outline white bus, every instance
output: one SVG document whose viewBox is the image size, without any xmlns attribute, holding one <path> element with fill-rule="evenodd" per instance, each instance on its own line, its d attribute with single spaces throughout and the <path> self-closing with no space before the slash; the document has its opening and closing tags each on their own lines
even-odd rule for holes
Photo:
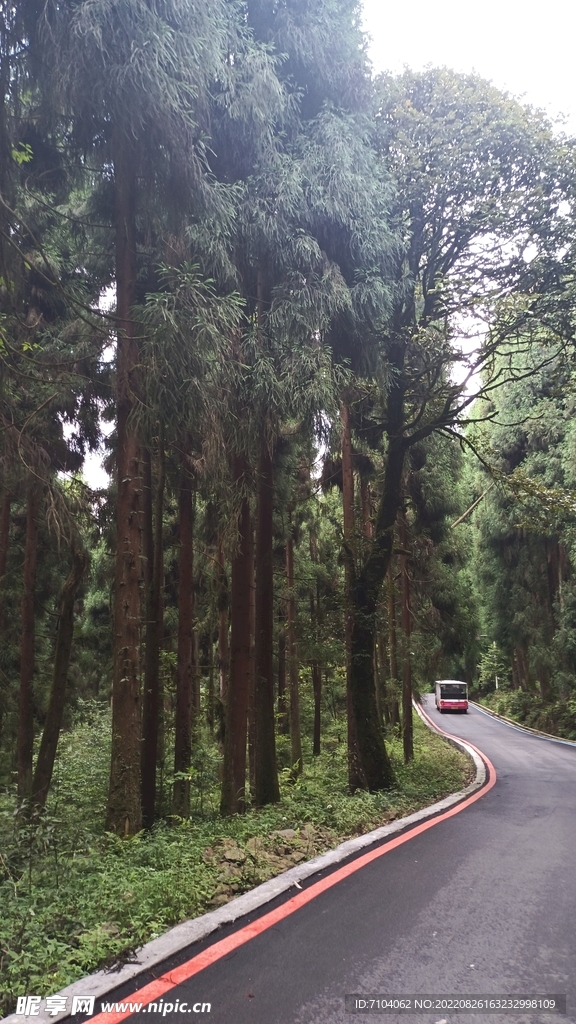
<svg viewBox="0 0 576 1024">
<path fill-rule="evenodd" d="M 465 682 L 454 680 L 440 680 L 435 682 L 435 703 L 438 710 L 442 713 L 446 711 L 458 711 L 466 713 L 468 709 L 468 688 Z"/>
</svg>

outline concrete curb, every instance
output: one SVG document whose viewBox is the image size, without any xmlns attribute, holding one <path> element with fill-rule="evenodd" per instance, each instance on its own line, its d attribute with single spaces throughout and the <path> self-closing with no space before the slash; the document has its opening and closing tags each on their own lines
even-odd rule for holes
<svg viewBox="0 0 576 1024">
<path fill-rule="evenodd" d="M 524 725 L 514 720 L 501 715 L 486 707 L 474 701 L 469 700 L 469 703 L 473 705 L 476 709 L 516 729 L 565 745 L 576 747 L 576 741 L 568 740 Z"/>
<path fill-rule="evenodd" d="M 425 725 L 468 754 L 476 766 L 476 778 L 466 788 L 408 816 L 342 843 L 337 847 L 289 870 L 264 883 L 215 910 L 177 925 L 158 938 L 147 943 L 136 952 L 136 959 L 124 965 L 118 970 L 112 969 L 100 971 L 77 981 L 54 994 L 67 999 L 67 1010 L 48 1016 L 44 1005 L 36 1016 L 13 1013 L 2 1019 L 3 1024 L 47 1024 L 68 1019 L 73 996 L 93 996 L 101 998 L 190 945 L 208 936 L 220 928 L 258 909 L 293 887 L 301 888 L 300 883 L 315 874 L 333 866 L 367 847 L 428 818 L 435 816 L 462 801 L 484 786 L 487 780 L 486 766 L 477 753 L 463 741 L 446 735 L 426 716 L 418 705 L 413 705 Z"/>
</svg>

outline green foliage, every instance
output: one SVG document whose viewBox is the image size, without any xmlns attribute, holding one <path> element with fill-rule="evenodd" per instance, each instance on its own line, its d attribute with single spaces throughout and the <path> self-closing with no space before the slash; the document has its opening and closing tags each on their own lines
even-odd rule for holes
<svg viewBox="0 0 576 1024">
<path fill-rule="evenodd" d="M 479 606 L 482 631 L 489 641 L 480 665 L 480 684 L 484 692 L 495 674 L 526 692 L 538 688 L 545 704 L 570 698 L 576 685 L 574 590 L 573 474 L 574 444 L 571 420 L 566 411 L 572 401 L 572 371 L 569 361 L 546 347 L 543 339 L 536 345 L 518 344 L 506 360 L 495 364 L 494 376 L 504 369 L 509 379 L 506 387 L 491 393 L 489 421 L 475 435 L 492 463 L 494 484 L 467 523 L 460 528 L 470 537 L 472 558 L 469 564 Z M 470 476 L 476 495 L 486 489 L 486 474 L 476 468 Z"/>
<path fill-rule="evenodd" d="M 540 694 L 516 690 L 502 693 L 494 692 L 483 698 L 482 703 L 497 713 L 534 729 L 571 740 L 576 740 L 576 698 L 543 701 Z"/>
<path fill-rule="evenodd" d="M 33 153 L 31 145 L 28 143 L 20 143 L 16 146 L 13 146 L 11 151 L 12 159 L 20 166 L 23 164 L 29 163 L 33 158 Z"/>
<path fill-rule="evenodd" d="M 478 668 L 478 684 L 480 688 L 484 693 L 501 688 L 507 688 L 510 681 L 510 675 L 509 666 L 503 653 L 498 648 L 494 640 L 482 654 Z"/>
<path fill-rule="evenodd" d="M 63 736 L 57 761 L 57 780 L 46 814 L 36 823 L 24 827 L 13 813 L 13 802 L 5 796 L 0 806 L 1 851 L 0 896 L 3 910 L 0 926 L 3 980 L 3 1010 L 8 1012 L 18 994 L 28 991 L 46 995 L 101 966 L 125 958 L 130 951 L 180 921 L 208 910 L 222 882 L 221 870 L 208 854 L 221 843 L 232 842 L 246 852 L 248 841 L 259 836 L 266 847 L 272 845 L 275 830 L 315 828 L 316 840 L 310 855 L 333 846 L 347 836 L 361 833 L 431 802 L 465 785 L 471 769 L 466 758 L 417 723 L 416 757 L 409 766 L 403 766 L 400 742 L 394 740 L 391 747 L 398 779 L 397 788 L 390 793 L 348 795 L 345 745 L 334 737 L 294 784 L 290 772 L 284 773 L 281 804 L 225 819 L 218 819 L 216 756 L 206 751 L 196 758 L 191 775 L 197 802 L 192 820 L 175 824 L 160 823 L 151 831 L 126 840 L 99 832 L 107 784 L 109 729 L 109 710 L 87 703 L 72 731 Z M 228 897 L 252 887 L 259 879 L 253 857 L 236 870 Z M 265 877 L 285 868 L 264 862 Z"/>
</svg>

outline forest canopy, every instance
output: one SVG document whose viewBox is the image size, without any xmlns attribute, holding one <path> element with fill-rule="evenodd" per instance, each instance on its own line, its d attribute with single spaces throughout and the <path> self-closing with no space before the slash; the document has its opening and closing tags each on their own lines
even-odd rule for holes
<svg viewBox="0 0 576 1024">
<path fill-rule="evenodd" d="M 189 820 L 200 751 L 217 758 L 220 813 L 227 816 L 279 801 L 279 771 L 296 780 L 323 747 L 329 714 L 345 723 L 349 791 L 386 792 L 396 783 L 387 741 L 401 735 L 406 763 L 413 757 L 412 698 L 442 676 L 465 679 L 484 698 L 498 688 L 502 708 L 576 735 L 576 604 L 573 597 L 575 483 L 574 386 L 575 145 L 541 114 L 476 76 L 440 69 L 372 77 L 356 4 L 350 0 L 107 2 L 100 0 L 26 2 L 2 8 L 0 148 L 0 766 L 3 786 L 25 822 L 46 811 L 61 737 L 85 706 L 111 707 L 108 799 L 99 810 L 107 831 L 127 838 L 163 819 Z M 109 487 L 96 490 L 82 473 L 87 455 L 102 451 L 111 477 Z"/>
</svg>

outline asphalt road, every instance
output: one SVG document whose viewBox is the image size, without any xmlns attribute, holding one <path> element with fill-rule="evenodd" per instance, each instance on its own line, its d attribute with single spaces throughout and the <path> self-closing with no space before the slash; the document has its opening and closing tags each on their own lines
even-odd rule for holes
<svg viewBox="0 0 576 1024">
<path fill-rule="evenodd" d="M 357 1021 L 388 1024 L 434 1021 L 450 1024 L 489 1022 L 532 1024 L 556 1019 L 543 1012 L 461 1014 L 444 1009 L 422 1014 L 347 1014 L 344 1007 L 344 994 L 531 995 L 566 994 L 569 1012 L 558 1020 L 576 1021 L 576 748 L 551 742 L 509 727 L 472 708 L 467 715 L 439 715 L 430 697 L 426 706 L 432 718 L 447 731 L 472 742 L 492 760 L 498 776 L 495 787 L 469 807 L 363 867 L 295 912 L 163 996 L 165 1002 L 211 1003 L 211 1014 L 172 1013 L 162 1020 L 185 1022 L 202 1019 L 218 1024 L 327 1024 Z M 179 957 L 181 963 L 226 934 L 222 931 Z M 142 981 L 111 994 L 110 999 L 126 998 Z M 159 1016 L 142 1013 L 129 1018 L 151 1024 Z"/>
</svg>

